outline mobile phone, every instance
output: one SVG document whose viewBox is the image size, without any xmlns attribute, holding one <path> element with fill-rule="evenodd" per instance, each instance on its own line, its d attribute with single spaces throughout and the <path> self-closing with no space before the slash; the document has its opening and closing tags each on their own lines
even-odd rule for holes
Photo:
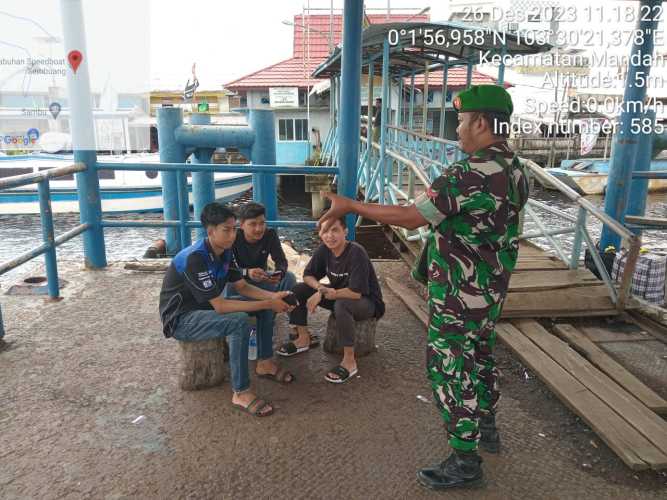
<svg viewBox="0 0 667 500">
<path fill-rule="evenodd" d="M 281 270 L 278 270 L 274 271 L 266 271 L 266 275 L 269 277 L 280 276 L 282 276 L 282 272 Z"/>
</svg>

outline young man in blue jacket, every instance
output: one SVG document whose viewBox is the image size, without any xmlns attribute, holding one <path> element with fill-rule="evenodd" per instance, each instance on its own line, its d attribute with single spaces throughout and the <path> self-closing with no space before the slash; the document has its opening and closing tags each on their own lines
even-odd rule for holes
<svg viewBox="0 0 667 500">
<path fill-rule="evenodd" d="M 160 294 L 160 304 L 159 308 L 165 336 L 188 342 L 228 337 L 230 354 L 229 359 L 233 391 L 232 405 L 261 418 L 274 412 L 270 403 L 260 398 L 251 391 L 248 370 L 248 338 L 249 334 L 248 313 L 263 315 L 291 311 L 291 306 L 282 300 L 291 293 L 286 291 L 270 292 L 250 285 L 232 265 L 232 246 L 236 237 L 236 220 L 233 212 L 216 201 L 205 206 L 201 215 L 201 221 L 207 232 L 207 237 L 180 251 L 173 259 L 165 275 Z M 226 299 L 221 295 L 227 282 L 233 282 L 239 294 L 255 300 L 247 301 Z"/>
</svg>

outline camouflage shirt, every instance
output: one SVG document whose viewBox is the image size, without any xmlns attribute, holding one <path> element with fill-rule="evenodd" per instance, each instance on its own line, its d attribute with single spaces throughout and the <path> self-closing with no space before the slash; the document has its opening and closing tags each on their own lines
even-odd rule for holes
<svg viewBox="0 0 667 500">
<path fill-rule="evenodd" d="M 460 331 L 476 330 L 484 327 L 488 321 L 494 322 L 499 316 L 509 285 L 510 276 L 516 264 L 518 253 L 519 213 L 528 198 L 528 181 L 522 165 L 505 142 L 492 145 L 471 155 L 468 159 L 452 164 L 415 202 L 417 208 L 433 229 L 428 242 L 428 283 L 431 314 L 440 316 L 435 327 L 446 325 Z"/>
</svg>

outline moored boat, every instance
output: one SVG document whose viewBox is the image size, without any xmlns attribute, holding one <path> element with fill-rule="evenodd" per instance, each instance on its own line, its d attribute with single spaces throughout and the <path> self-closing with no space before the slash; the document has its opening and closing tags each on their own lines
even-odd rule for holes
<svg viewBox="0 0 667 500">
<path fill-rule="evenodd" d="M 102 210 L 108 213 L 139 212 L 162 211 L 162 192 L 160 171 L 120 171 L 101 169 L 99 173 Z M 72 155 L 27 155 L 23 156 L 0 156 L 0 178 L 42 171 L 61 166 L 71 165 L 73 161 Z M 0 215 L 27 214 L 39 214 L 39 200 L 37 184 L 0 191 Z M 53 213 L 75 213 L 79 211 L 78 195 L 74 175 L 49 180 Z M 252 173 L 219 173 L 215 172 L 214 176 L 215 194 L 217 201 L 229 201 L 238 197 L 252 187 Z M 110 156 L 100 157 L 100 161 L 124 163 L 159 163 L 159 154 L 133 154 L 122 156 Z M 191 180 L 188 176 L 189 200 L 193 203 Z"/>
</svg>

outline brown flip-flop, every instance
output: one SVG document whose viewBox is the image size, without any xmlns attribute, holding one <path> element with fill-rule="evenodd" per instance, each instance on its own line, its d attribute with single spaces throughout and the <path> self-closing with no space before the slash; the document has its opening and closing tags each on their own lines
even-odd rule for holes
<svg viewBox="0 0 667 500">
<path fill-rule="evenodd" d="M 275 374 L 267 373 L 269 374 L 256 374 L 258 378 L 263 378 L 283 384 L 287 385 L 295 381 L 295 376 L 290 372 L 281 367 L 279 367 Z"/>
<path fill-rule="evenodd" d="M 257 397 L 246 406 L 239 404 L 232 403 L 232 406 L 246 413 L 248 413 L 256 417 L 265 417 L 269 416 L 273 414 L 274 410 L 273 406 L 267 401 L 259 397 Z M 271 410 L 267 412 L 263 413 L 262 412 L 267 406 L 271 406 Z"/>
</svg>

